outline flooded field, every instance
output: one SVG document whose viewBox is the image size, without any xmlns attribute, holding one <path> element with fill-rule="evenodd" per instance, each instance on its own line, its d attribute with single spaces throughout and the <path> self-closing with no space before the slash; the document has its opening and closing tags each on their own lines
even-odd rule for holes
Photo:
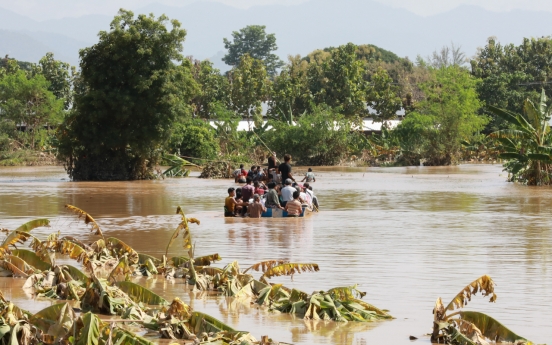
<svg viewBox="0 0 552 345">
<path fill-rule="evenodd" d="M 201 220 L 201 225 L 191 227 L 197 256 L 218 253 L 224 258 L 216 267 L 238 259 L 242 268 L 265 259 L 288 259 L 294 262 L 314 262 L 320 264 L 320 272 L 295 275 L 294 282 L 284 276 L 273 280 L 308 292 L 355 284 L 368 293 L 364 300 L 383 309 L 389 309 L 395 320 L 367 324 L 306 321 L 286 315 L 272 313 L 252 307 L 247 300 L 236 300 L 214 295 L 189 293 L 182 279 L 167 283 L 163 278 L 140 281 L 167 299 L 178 296 L 197 310 L 208 313 L 236 328 L 250 331 L 257 338 L 267 334 L 277 340 L 297 344 L 411 344 L 410 335 L 420 338 L 416 343 L 428 343 L 432 324 L 432 309 L 437 296 L 447 302 L 467 284 L 483 274 L 489 274 L 496 283 L 497 303 L 492 305 L 478 295 L 467 307 L 490 314 L 514 331 L 537 343 L 552 343 L 552 189 L 524 187 L 508 183 L 500 165 L 463 165 L 457 167 L 435 168 L 339 168 L 315 169 L 317 180 L 313 185 L 323 211 L 305 219 L 224 219 L 222 209 L 226 189 L 234 184 L 226 180 L 204 180 L 193 178 L 149 181 L 100 183 L 72 183 L 60 167 L 22 168 L 0 168 L 0 227 L 13 229 L 27 220 L 40 217 L 51 218 L 52 228 L 32 231 L 40 238 L 58 229 L 64 235 L 73 235 L 85 240 L 93 240 L 85 227 L 63 209 L 66 203 L 82 208 L 96 218 L 106 236 L 118 237 L 140 252 L 160 257 L 179 220 L 174 213 L 177 205 L 181 205 L 187 214 Z M 0 288 L 6 297 L 25 309 L 35 312 L 50 304 L 48 300 L 36 301 L 22 291 L 23 279 L 0 278 Z M 181 254 L 181 238 L 170 249 L 170 256 Z"/>
</svg>

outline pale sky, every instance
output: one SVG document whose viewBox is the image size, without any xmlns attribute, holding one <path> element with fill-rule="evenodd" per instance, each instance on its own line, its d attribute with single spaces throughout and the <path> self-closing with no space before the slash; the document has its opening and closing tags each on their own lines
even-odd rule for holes
<svg viewBox="0 0 552 345">
<path fill-rule="evenodd" d="M 77 17 L 89 14 L 96 14 L 113 15 L 121 7 L 135 10 L 152 3 L 161 3 L 173 6 L 182 6 L 195 1 L 214 1 L 237 7 L 245 8 L 257 5 L 278 4 L 291 5 L 301 3 L 309 0 L 0 0 L 0 6 L 7 9 L 34 19 L 39 20 L 67 17 Z M 420 15 L 426 16 L 450 10 L 462 4 L 476 5 L 492 11 L 508 11 L 514 9 L 520 9 L 552 12 L 552 1 L 548 0 L 373 0 L 397 8 L 402 8 Z"/>
</svg>

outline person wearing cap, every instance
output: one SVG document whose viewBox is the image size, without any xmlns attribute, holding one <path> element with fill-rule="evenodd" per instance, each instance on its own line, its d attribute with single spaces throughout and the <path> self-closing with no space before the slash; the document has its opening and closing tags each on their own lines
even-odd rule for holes
<svg viewBox="0 0 552 345">
<path fill-rule="evenodd" d="M 225 200 L 225 207 L 224 205 L 225 212 L 224 216 L 227 217 L 232 217 L 236 216 L 236 214 L 243 206 L 243 204 L 235 200 L 236 193 L 235 188 L 231 187 L 228 190 L 228 195 L 229 195 Z"/>
<path fill-rule="evenodd" d="M 282 200 L 282 206 L 284 206 L 285 208 L 286 203 L 291 201 L 295 198 L 293 198 L 293 194 L 296 190 L 296 188 L 292 187 L 292 180 L 288 178 L 288 179 L 285 180 L 285 187 L 281 190 Z"/>
<path fill-rule="evenodd" d="M 266 207 L 262 205 L 260 201 L 260 197 L 257 193 L 253 197 L 254 201 L 248 206 L 249 216 L 251 218 L 260 218 L 263 212 L 266 212 Z"/>
</svg>

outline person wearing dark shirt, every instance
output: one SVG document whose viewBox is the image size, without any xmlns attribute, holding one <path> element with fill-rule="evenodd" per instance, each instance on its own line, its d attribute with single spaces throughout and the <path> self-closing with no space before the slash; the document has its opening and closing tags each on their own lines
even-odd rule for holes
<svg viewBox="0 0 552 345">
<path fill-rule="evenodd" d="M 268 172 L 270 173 L 277 168 L 276 161 L 276 152 L 273 152 L 271 157 L 268 158 Z"/>
<path fill-rule="evenodd" d="M 290 154 L 286 154 L 285 156 L 284 154 L 284 163 L 283 163 L 278 166 L 278 170 L 281 175 L 281 181 L 286 181 L 286 179 L 291 179 L 292 181 L 296 181 L 295 180 L 292 175 L 292 168 L 290 164 L 291 158 Z"/>
</svg>

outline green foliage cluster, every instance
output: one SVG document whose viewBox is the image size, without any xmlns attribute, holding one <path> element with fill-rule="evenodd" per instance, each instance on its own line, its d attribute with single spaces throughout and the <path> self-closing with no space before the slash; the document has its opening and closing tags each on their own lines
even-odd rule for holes
<svg viewBox="0 0 552 345">
<path fill-rule="evenodd" d="M 112 22 L 109 31 L 100 31 L 98 44 L 80 51 L 83 92 L 75 95 L 75 103 L 72 111 L 60 133 L 60 156 L 66 160 L 68 173 L 75 180 L 123 180 L 149 178 L 152 168 L 160 159 L 160 149 L 169 138 L 172 124 L 180 114 L 189 112 L 188 100 L 197 92 L 197 86 L 191 73 L 191 62 L 181 56 L 182 46 L 186 33 L 175 20 L 171 21 L 171 30 L 167 29 L 168 18 L 140 15 L 136 18 L 131 11 L 121 10 Z"/>
<path fill-rule="evenodd" d="M 355 123 L 330 107 L 316 109 L 313 113 L 300 117 L 295 124 L 279 121 L 270 121 L 274 128 L 265 135 L 267 144 L 277 152 L 285 152 L 291 154 L 295 162 L 307 165 L 334 165 L 339 163 L 347 157 L 358 140 L 357 136 L 363 136 L 356 131 Z"/>
</svg>

